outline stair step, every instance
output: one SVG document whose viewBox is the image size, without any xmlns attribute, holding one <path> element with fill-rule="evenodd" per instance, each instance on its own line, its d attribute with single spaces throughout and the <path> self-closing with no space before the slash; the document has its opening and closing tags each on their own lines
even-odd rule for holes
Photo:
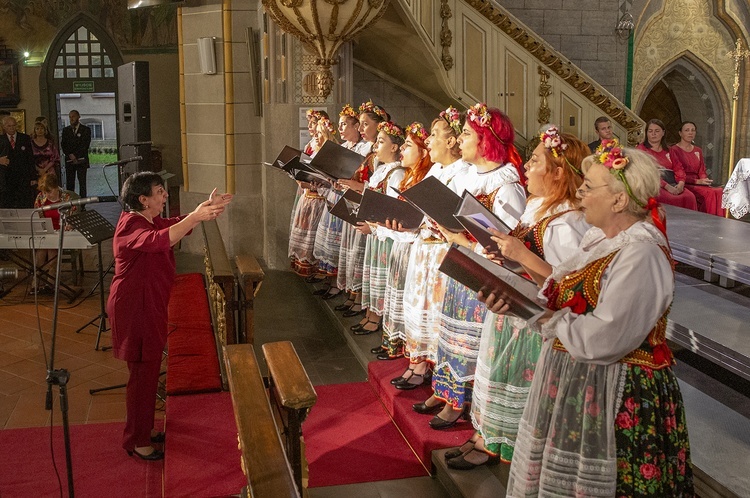
<svg viewBox="0 0 750 498">
<path fill-rule="evenodd" d="M 506 489 L 503 483 L 507 483 L 510 465 L 503 463 L 493 466 L 482 466 L 468 471 L 456 470 L 448 468 L 444 458 L 447 448 L 432 452 L 432 463 L 438 479 L 453 498 L 503 498 L 506 494 Z"/>
</svg>

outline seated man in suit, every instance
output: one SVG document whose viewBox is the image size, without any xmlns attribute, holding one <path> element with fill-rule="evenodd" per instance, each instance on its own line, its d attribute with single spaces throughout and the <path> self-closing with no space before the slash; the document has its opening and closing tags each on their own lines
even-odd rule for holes
<svg viewBox="0 0 750 498">
<path fill-rule="evenodd" d="M 611 119 L 605 116 L 601 116 L 595 120 L 594 125 L 598 139 L 588 144 L 590 150 L 593 154 L 604 139 L 609 140 L 614 138 L 613 128 L 610 120 Z"/>
<path fill-rule="evenodd" d="M 69 114 L 70 125 L 65 127 L 62 133 L 61 146 L 65 159 L 66 181 L 66 190 L 71 191 L 75 191 L 75 179 L 78 178 L 80 197 L 86 197 L 86 181 L 89 164 L 89 149 L 91 141 L 91 129 L 80 123 L 80 113 L 76 110 L 71 110 Z"/>
<path fill-rule="evenodd" d="M 8 163 L 5 167 L 5 190 L 2 194 L 2 203 L 5 207 L 14 208 L 32 208 L 36 194 L 36 188 L 37 174 L 33 154 L 31 136 L 17 131 L 17 120 L 11 116 L 4 116 L 2 120 L 3 134 L 0 138 L 0 151 L 7 151 L 7 159 Z"/>
</svg>

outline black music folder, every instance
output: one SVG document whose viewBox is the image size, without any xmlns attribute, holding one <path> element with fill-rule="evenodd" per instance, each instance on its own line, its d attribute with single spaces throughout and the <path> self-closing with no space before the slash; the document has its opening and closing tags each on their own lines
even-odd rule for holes
<svg viewBox="0 0 750 498">
<path fill-rule="evenodd" d="M 283 169 L 284 165 L 288 164 L 292 159 L 301 157 L 303 152 L 290 146 L 285 146 L 276 158 L 271 164 L 273 166 L 277 168 Z"/>
<path fill-rule="evenodd" d="M 377 223 L 385 223 L 386 220 L 396 220 L 406 229 L 412 229 L 417 228 L 421 225 L 423 218 L 423 213 L 419 210 L 407 202 L 370 189 L 365 189 L 359 208 L 357 216 L 359 220 Z"/>
<path fill-rule="evenodd" d="M 315 171 L 328 177 L 332 181 L 351 178 L 356 171 L 364 161 L 365 157 L 338 144 L 330 140 L 325 142 L 321 148 L 309 163 L 310 168 Z"/>
<path fill-rule="evenodd" d="M 455 215 L 454 215 L 457 220 L 479 243 L 483 247 L 489 247 L 492 252 L 499 252 L 498 245 L 490 238 L 494 235 L 488 229 L 493 229 L 505 234 L 510 233 L 511 229 L 499 218 L 470 193 L 464 192 L 462 201 Z"/>
<path fill-rule="evenodd" d="M 485 258 L 462 246 L 452 244 L 439 267 L 440 271 L 476 292 L 482 291 L 485 296 L 493 292 L 499 297 L 503 298 L 510 306 L 508 313 L 524 320 L 528 320 L 544 310 L 537 297 L 539 289 L 533 282 L 512 271 Z"/>
<path fill-rule="evenodd" d="M 411 204 L 427 216 L 443 227 L 454 233 L 462 232 L 465 228 L 453 217 L 462 200 L 457 194 L 435 177 L 428 177 L 403 192 L 396 191 Z"/>
<path fill-rule="evenodd" d="M 359 207 L 359 202 L 353 202 L 344 195 L 330 208 L 329 213 L 341 219 L 345 222 L 355 226 L 362 221 L 357 218 L 358 209 Z M 348 192 L 352 190 L 347 190 Z"/>
<path fill-rule="evenodd" d="M 659 170 L 661 178 L 667 183 L 673 186 L 677 184 L 674 171 L 666 168 L 660 168 Z"/>
</svg>

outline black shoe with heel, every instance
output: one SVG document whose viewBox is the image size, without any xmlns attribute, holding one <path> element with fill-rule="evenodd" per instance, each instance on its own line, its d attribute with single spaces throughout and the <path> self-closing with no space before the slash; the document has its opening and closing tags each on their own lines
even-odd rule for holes
<svg viewBox="0 0 750 498">
<path fill-rule="evenodd" d="M 165 432 L 157 432 L 156 435 L 152 435 L 150 439 L 152 443 L 164 443 L 165 441 Z"/>
<path fill-rule="evenodd" d="M 354 305 L 355 304 L 353 300 L 349 298 L 345 301 L 345 302 L 341 304 L 334 307 L 334 310 L 339 311 L 347 311 L 351 309 Z"/>
<path fill-rule="evenodd" d="M 363 325 L 356 329 L 353 329 L 355 335 L 368 335 L 372 333 L 379 332 L 382 327 L 382 318 L 378 321 L 373 321 L 369 320 Z M 369 329 L 364 327 L 370 324 L 375 324 L 378 326 L 374 329 Z"/>
<path fill-rule="evenodd" d="M 431 381 L 432 372 L 428 370 L 428 371 L 423 374 L 418 374 L 414 373 L 409 377 L 399 383 L 395 384 L 396 389 L 403 390 L 412 390 L 422 385 L 427 384 Z"/>
<path fill-rule="evenodd" d="M 473 449 L 456 457 L 446 460 L 446 463 L 449 468 L 460 470 L 470 470 L 483 465 L 489 465 L 487 466 L 497 465 L 500 461 L 499 455 L 490 455 L 477 449 Z M 474 452 L 483 454 L 487 456 L 487 460 L 481 463 L 477 464 L 468 461 L 465 457 L 469 454 Z"/>
<path fill-rule="evenodd" d="M 445 404 L 444 402 L 438 402 L 436 405 L 432 406 L 427 405 L 425 401 L 420 403 L 414 404 L 412 406 L 414 411 L 421 414 L 434 414 L 442 410 L 442 409 Z"/>
<path fill-rule="evenodd" d="M 152 452 L 146 455 L 142 454 L 135 450 L 125 450 L 129 456 L 136 456 L 143 460 L 150 461 L 155 461 L 164 459 L 164 452 L 159 450 L 154 449 Z"/>
<path fill-rule="evenodd" d="M 354 304 L 349 310 L 343 312 L 343 316 L 348 318 L 358 316 L 363 314 L 367 311 L 365 308 L 361 308 L 361 305 L 358 304 Z M 356 306 L 360 306 L 360 310 L 354 310 L 355 305 Z"/>
</svg>

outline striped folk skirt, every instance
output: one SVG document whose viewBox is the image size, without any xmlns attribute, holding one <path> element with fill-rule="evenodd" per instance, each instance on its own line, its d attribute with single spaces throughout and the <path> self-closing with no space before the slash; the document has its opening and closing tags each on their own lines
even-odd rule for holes
<svg viewBox="0 0 750 498">
<path fill-rule="evenodd" d="M 444 294 L 448 279 L 438 268 L 450 245 L 444 242 L 429 240 L 418 238 L 413 244 L 409 260 L 404 291 L 404 317 L 405 355 L 410 357 L 413 363 L 424 360 L 435 361 L 437 354 L 438 330 Z"/>
<path fill-rule="evenodd" d="M 388 275 L 386 285 L 383 322 L 382 348 L 392 358 L 404 356 L 404 344 L 406 336 L 404 330 L 404 291 L 409 260 L 413 241 L 398 241 L 393 244 L 388 265 Z"/>
<path fill-rule="evenodd" d="M 313 253 L 317 228 L 325 206 L 325 199 L 314 191 L 307 190 L 297 203 L 292 219 L 289 242 L 289 249 L 288 253 L 291 260 L 291 267 L 297 273 L 304 276 L 314 273 L 317 269 L 317 260 Z"/>
<path fill-rule="evenodd" d="M 372 234 L 367 236 L 365 251 L 363 271 L 362 302 L 362 307 L 374 312 L 379 316 L 383 316 L 386 290 L 386 283 L 388 275 L 388 264 L 394 241 L 388 237 L 381 239 Z"/>
<path fill-rule="evenodd" d="M 342 241 L 339 256 L 337 283 L 338 288 L 351 292 L 360 292 L 362 288 L 362 277 L 364 261 L 364 254 L 367 237 L 356 229 L 353 225 L 345 223 L 342 233 Z"/>
<path fill-rule="evenodd" d="M 316 234 L 313 254 L 319 263 L 319 267 L 318 272 L 328 276 L 335 276 L 338 271 L 338 266 L 340 250 L 342 242 L 342 231 L 344 223 L 341 219 L 331 214 L 326 207 L 319 223 Z M 331 189 L 327 197 L 328 202 L 335 204 L 340 198 L 343 195 Z"/>
</svg>

